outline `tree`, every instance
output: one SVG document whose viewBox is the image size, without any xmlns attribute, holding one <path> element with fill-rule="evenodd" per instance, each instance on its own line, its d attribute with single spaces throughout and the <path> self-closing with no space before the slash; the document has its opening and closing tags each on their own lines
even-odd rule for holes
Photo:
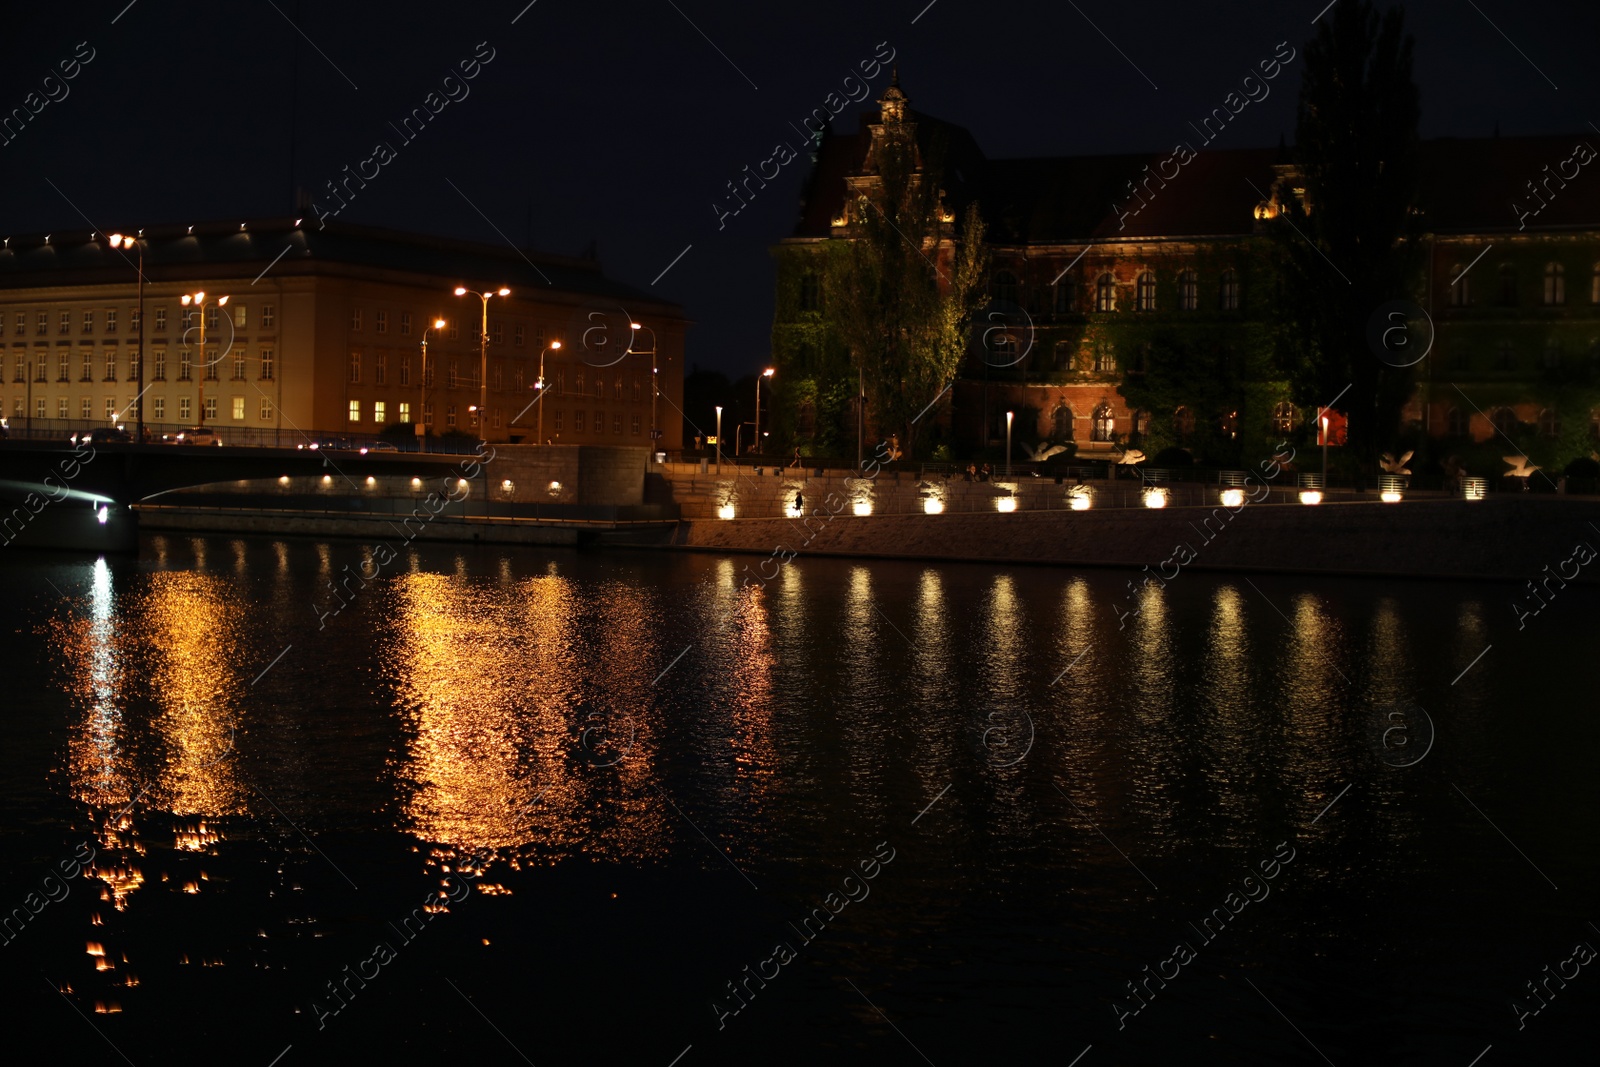
<svg viewBox="0 0 1600 1067">
<path fill-rule="evenodd" d="M 874 424 L 880 432 L 898 432 L 904 453 L 914 455 L 921 413 L 952 383 L 966 349 L 971 320 L 982 304 L 988 260 L 983 223 L 975 203 L 967 207 L 958 229 L 951 233 L 942 196 L 938 147 L 932 147 L 924 159 L 915 135 L 915 125 L 898 118 L 885 123 L 873 144 L 869 161 L 877 181 L 857 189 L 859 199 L 848 207 L 853 236 L 830 251 L 827 275 L 828 317 L 866 391 Z"/>
<path fill-rule="evenodd" d="M 1319 26 L 1316 38 L 1306 46 L 1296 134 L 1296 177 L 1276 194 L 1278 217 L 1268 228 L 1279 254 L 1280 357 L 1297 403 L 1315 409 L 1343 394 L 1337 406 L 1348 414 L 1348 440 L 1368 470 L 1379 452 L 1389 447 L 1412 387 L 1412 372 L 1380 361 L 1368 341 L 1369 321 L 1384 305 L 1412 293 L 1418 273 L 1419 96 L 1412 75 L 1413 39 L 1405 32 L 1403 12 L 1397 7 L 1380 16 L 1370 0 L 1345 0 Z"/>
</svg>

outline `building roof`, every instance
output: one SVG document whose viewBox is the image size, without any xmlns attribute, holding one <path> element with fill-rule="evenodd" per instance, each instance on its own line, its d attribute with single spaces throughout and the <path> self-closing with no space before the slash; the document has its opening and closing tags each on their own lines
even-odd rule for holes
<svg viewBox="0 0 1600 1067">
<path fill-rule="evenodd" d="M 919 142 L 933 129 L 950 146 L 947 187 L 956 206 L 975 196 L 984 214 L 991 244 L 1027 244 L 1122 239 L 1250 235 L 1255 230 L 1254 209 L 1273 190 L 1275 164 L 1285 161 L 1280 148 L 1207 149 L 1191 141 L 1198 153 L 1181 167 L 1172 161 L 1173 151 L 1050 158 L 987 159 L 966 129 L 908 110 L 908 120 L 917 122 Z M 1578 142 L 1600 147 L 1600 136 L 1570 135 L 1423 140 L 1420 187 L 1429 231 L 1440 234 L 1518 231 L 1520 211 L 1538 207 L 1525 183 L 1543 180 L 1571 157 Z M 841 214 L 848 175 L 861 173 L 878 110 L 863 111 L 857 133 L 829 135 L 822 141 L 794 237 L 829 237 L 833 219 Z M 1600 175 L 1581 172 L 1576 180 L 1551 181 L 1546 207 L 1525 222 L 1529 232 L 1600 227 Z M 1129 182 L 1138 182 L 1144 206 L 1129 193 Z M 1589 165 L 1600 172 L 1600 158 Z"/>
<path fill-rule="evenodd" d="M 323 228 L 311 224 L 311 219 L 280 218 L 145 228 L 144 266 L 146 277 L 156 282 L 196 278 L 255 278 L 269 270 L 275 277 L 347 272 L 351 269 L 394 272 L 431 287 L 510 286 L 514 295 L 536 300 L 540 295 L 611 298 L 639 307 L 679 309 L 670 303 L 605 276 L 598 261 L 519 250 L 508 245 L 485 244 L 330 221 Z M 8 237 L 0 249 L 0 289 L 78 284 L 127 283 L 135 255 L 111 249 L 105 235 L 82 228 Z"/>
</svg>

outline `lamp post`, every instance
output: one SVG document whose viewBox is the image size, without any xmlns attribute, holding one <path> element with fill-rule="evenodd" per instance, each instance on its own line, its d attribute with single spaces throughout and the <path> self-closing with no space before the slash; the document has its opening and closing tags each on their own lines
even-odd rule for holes
<svg viewBox="0 0 1600 1067">
<path fill-rule="evenodd" d="M 144 368 L 142 344 L 144 333 L 143 301 L 142 292 L 144 277 L 142 262 L 144 248 L 141 231 L 133 237 L 115 233 L 108 237 L 111 248 L 134 248 L 137 254 L 137 303 L 138 335 L 136 345 L 136 383 L 137 391 L 134 403 L 137 415 L 136 441 L 142 443 L 144 439 L 143 397 Z"/>
<path fill-rule="evenodd" d="M 205 411 L 204 382 L 209 366 L 206 362 L 206 324 L 205 307 L 207 295 L 203 290 L 192 294 L 185 294 L 180 298 L 184 307 L 194 306 L 199 315 L 201 369 L 198 388 L 199 406 L 197 426 L 203 428 L 205 424 Z M 225 305 L 230 297 L 223 295 L 216 298 L 215 306 L 219 308 Z"/>
<path fill-rule="evenodd" d="M 1014 417 L 1014 412 L 1009 410 L 1006 413 L 1006 462 L 1005 467 L 1007 478 L 1011 473 L 1011 461 L 1012 429 Z"/>
<path fill-rule="evenodd" d="M 542 429 L 543 423 L 543 410 L 542 401 L 545 394 L 544 359 L 546 353 L 551 350 L 559 350 L 562 346 L 560 340 L 553 340 L 540 354 L 538 377 L 535 387 L 539 394 L 535 402 L 539 408 L 537 420 L 537 438 L 536 443 L 542 445 L 545 441 Z"/>
<path fill-rule="evenodd" d="M 505 297 L 510 295 L 510 289 L 504 286 L 495 291 L 482 292 L 470 290 L 464 287 L 457 287 L 453 292 L 458 297 L 470 294 L 480 296 L 482 308 L 482 317 L 480 331 L 480 399 L 477 409 L 478 426 L 483 440 L 487 441 L 487 302 L 493 296 Z"/>
<path fill-rule="evenodd" d="M 716 417 L 716 465 L 717 473 L 720 474 L 721 456 L 721 436 L 720 427 L 723 408 L 720 405 L 715 407 Z"/>
<path fill-rule="evenodd" d="M 858 363 L 858 394 L 857 398 L 858 418 L 858 439 L 857 472 L 858 476 L 863 469 L 864 406 L 865 400 L 863 370 Z"/>
<path fill-rule="evenodd" d="M 442 318 L 436 318 L 431 325 L 425 324 L 422 332 L 421 347 L 421 371 L 419 379 L 419 407 L 415 429 L 419 442 L 419 451 L 427 452 L 426 442 L 427 427 L 425 420 L 426 411 L 427 365 L 426 361 L 428 332 L 430 328 L 436 331 L 444 328 L 447 322 Z"/>
<path fill-rule="evenodd" d="M 775 372 L 775 368 L 769 367 L 764 369 L 755 381 L 755 409 L 754 430 L 752 450 L 759 450 L 760 444 L 760 408 L 761 392 L 760 388 L 762 378 L 771 378 Z"/>
<path fill-rule="evenodd" d="M 631 333 L 628 354 L 647 354 L 633 348 L 633 335 L 642 330 L 650 330 L 653 345 L 648 352 L 652 359 L 651 374 L 651 452 L 655 452 L 657 447 L 655 443 L 661 435 L 657 423 L 658 371 L 657 341 L 654 329 L 633 320 L 630 324 Z"/>
</svg>

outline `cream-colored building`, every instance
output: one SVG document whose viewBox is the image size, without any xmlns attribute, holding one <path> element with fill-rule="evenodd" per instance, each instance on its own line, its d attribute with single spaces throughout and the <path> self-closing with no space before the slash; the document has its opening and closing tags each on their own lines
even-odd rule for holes
<svg viewBox="0 0 1600 1067">
<path fill-rule="evenodd" d="M 155 436 L 204 423 L 230 444 L 292 444 L 319 438 L 372 436 L 397 423 L 425 423 L 434 432 L 479 434 L 477 406 L 485 399 L 484 436 L 492 440 L 584 444 L 650 444 L 652 425 L 660 430 L 656 448 L 680 448 L 684 338 L 687 322 L 680 308 L 603 276 L 599 262 L 331 222 L 321 230 L 308 218 L 146 228 L 137 248 L 113 248 L 107 235 L 80 230 L 10 237 L 0 249 L 0 410 L 12 429 L 59 435 L 111 424 L 137 425 L 141 400 L 140 352 L 142 331 L 144 423 Z M 485 305 L 476 293 L 454 294 L 459 287 L 488 293 L 486 346 L 479 347 Z M 144 329 L 140 331 L 138 277 L 142 252 Z M 202 312 L 183 304 L 183 296 L 206 293 Z"/>
</svg>

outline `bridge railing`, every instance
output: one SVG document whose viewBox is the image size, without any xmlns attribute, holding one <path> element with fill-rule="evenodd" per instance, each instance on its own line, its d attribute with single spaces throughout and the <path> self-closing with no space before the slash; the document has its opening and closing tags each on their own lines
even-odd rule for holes
<svg viewBox="0 0 1600 1067">
<path fill-rule="evenodd" d="M 214 422 L 206 427 L 215 431 L 225 446 L 294 448 L 312 443 L 354 449 L 376 445 L 393 446 L 402 451 L 416 451 L 418 447 L 414 437 L 351 432 L 347 430 L 302 430 L 268 427 L 236 427 Z M 67 442 L 72 436 L 106 428 L 109 424 L 103 419 L 34 419 L 30 423 L 20 419 L 10 419 L 5 429 L 6 437 L 13 441 Z M 430 436 L 427 442 L 427 451 L 449 453 L 474 451 L 477 439 L 465 436 L 451 437 Z M 160 443 L 165 435 L 174 435 L 194 427 L 194 423 L 145 423 L 153 443 Z M 123 425 L 132 434 L 134 425 L 130 422 Z"/>
</svg>

